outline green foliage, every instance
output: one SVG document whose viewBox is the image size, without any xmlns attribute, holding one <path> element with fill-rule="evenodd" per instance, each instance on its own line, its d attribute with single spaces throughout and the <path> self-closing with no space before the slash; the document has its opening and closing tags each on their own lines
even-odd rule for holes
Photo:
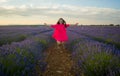
<svg viewBox="0 0 120 76">
<path fill-rule="evenodd" d="M 46 40 L 38 38 L 35 38 L 35 39 L 37 42 L 46 46 L 48 44 Z"/>
<path fill-rule="evenodd" d="M 0 58 L 0 62 L 4 67 L 4 72 L 8 75 L 10 76 L 15 75 L 19 75 L 22 70 L 22 67 L 23 69 L 24 65 L 23 66 L 19 66 L 16 62 L 16 55 L 14 54 L 10 54 L 4 57 L 2 57 Z M 24 62 L 24 64 L 25 64 L 25 63 Z"/>
<path fill-rule="evenodd" d="M 78 42 L 82 40 L 83 39 L 77 38 L 79 39 L 74 40 L 69 44 L 69 48 L 68 49 L 72 51 L 73 51 L 73 46 L 78 43 Z"/>
<path fill-rule="evenodd" d="M 115 45 L 119 50 L 120 48 L 120 43 L 119 42 L 115 42 L 111 39 L 104 39 L 101 37 L 97 37 L 91 36 L 87 34 L 83 33 L 85 34 L 82 34 L 93 39 L 100 42 L 104 42 L 103 43 Z"/>
<path fill-rule="evenodd" d="M 4 45 L 5 44 L 11 44 L 13 42 L 18 42 L 23 40 L 27 38 L 27 36 L 25 35 L 20 35 L 15 37 L 10 38 L 12 37 L 8 37 L 1 39 L 0 40 L 0 46 Z"/>
<path fill-rule="evenodd" d="M 119 58 L 112 55 L 110 55 L 104 52 L 100 53 L 98 53 L 91 55 L 87 56 L 86 60 L 85 58 L 84 60 L 83 56 L 77 55 L 75 59 L 73 60 L 78 61 L 79 61 L 79 60 L 83 62 L 76 67 L 78 68 L 75 68 L 77 72 L 78 74 L 80 69 L 81 70 L 80 74 L 81 72 L 85 75 L 83 76 L 106 76 L 110 74 L 112 70 L 112 72 L 113 72 L 115 76 L 119 76 L 120 75 L 119 71 L 120 67 L 120 62 Z"/>
<path fill-rule="evenodd" d="M 0 62 L 4 67 L 3 66 L 4 70 L 4 74 L 5 73 L 10 76 L 14 76 L 13 75 L 17 76 L 21 75 L 21 74 L 23 70 L 26 74 L 26 76 L 28 71 L 30 72 L 33 70 L 31 69 L 27 70 L 26 72 L 25 68 L 27 65 L 28 64 L 34 64 L 35 63 L 34 56 L 33 54 L 29 52 L 24 49 L 17 48 L 16 51 L 17 55 L 19 56 L 16 56 L 16 54 L 9 54 L 4 57 L 0 57 Z M 19 60 L 18 62 L 18 58 L 20 58 Z"/>
<path fill-rule="evenodd" d="M 112 52 L 106 52 L 106 47 L 105 49 L 103 45 L 103 47 L 99 45 L 93 45 L 95 44 L 90 45 L 92 44 L 88 41 L 89 42 L 82 40 L 80 41 L 79 42 L 79 47 L 76 43 L 74 46 L 76 45 L 76 46 L 80 48 L 74 48 L 72 52 L 73 52 L 73 59 L 76 64 L 74 65 L 76 72 L 76 74 L 80 74 L 81 73 L 85 75 L 83 76 L 109 76 L 111 73 L 111 76 L 119 76 L 120 74 L 119 69 L 120 71 L 120 60 L 118 56 L 113 54 Z M 98 48 L 99 46 L 99 50 Z M 77 64 L 77 68 L 76 66 Z"/>
<path fill-rule="evenodd" d="M 84 63 L 84 67 L 87 67 L 85 68 L 84 68 L 86 76 L 102 76 L 107 74 L 108 72 L 109 74 L 109 69 L 115 69 L 119 67 L 120 69 L 119 63 L 120 65 L 119 61 L 120 62 L 118 58 L 113 56 L 110 54 L 104 53 L 106 52 L 100 52 L 102 53 L 98 53 L 88 56 L 87 59 L 82 63 Z"/>
</svg>

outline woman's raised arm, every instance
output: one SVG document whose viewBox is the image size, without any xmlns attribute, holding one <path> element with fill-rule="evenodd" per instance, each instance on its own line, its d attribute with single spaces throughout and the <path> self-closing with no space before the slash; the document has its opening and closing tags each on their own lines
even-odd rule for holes
<svg viewBox="0 0 120 76">
<path fill-rule="evenodd" d="M 76 23 L 76 24 L 73 25 L 76 26 L 80 23 Z"/>
<path fill-rule="evenodd" d="M 47 23 L 45 23 L 43 24 L 47 26 Z"/>
</svg>

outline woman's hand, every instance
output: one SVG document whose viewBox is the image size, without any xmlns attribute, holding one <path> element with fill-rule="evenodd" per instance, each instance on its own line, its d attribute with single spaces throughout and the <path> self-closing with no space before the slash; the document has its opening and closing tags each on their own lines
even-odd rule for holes
<svg viewBox="0 0 120 76">
<path fill-rule="evenodd" d="M 80 23 L 76 23 L 75 26 L 76 26 Z"/>
<path fill-rule="evenodd" d="M 43 24 L 47 26 L 47 24 L 45 23 Z"/>
</svg>

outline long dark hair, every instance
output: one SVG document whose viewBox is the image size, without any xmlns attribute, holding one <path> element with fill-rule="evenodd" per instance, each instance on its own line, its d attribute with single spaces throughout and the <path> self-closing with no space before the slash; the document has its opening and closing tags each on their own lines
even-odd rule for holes
<svg viewBox="0 0 120 76">
<path fill-rule="evenodd" d="M 66 28 L 67 26 L 66 25 L 66 21 L 62 18 L 59 19 L 57 23 L 57 24 L 61 24 L 60 23 L 59 21 L 62 20 L 63 20 L 63 21 L 62 25 L 63 23 Z"/>
</svg>

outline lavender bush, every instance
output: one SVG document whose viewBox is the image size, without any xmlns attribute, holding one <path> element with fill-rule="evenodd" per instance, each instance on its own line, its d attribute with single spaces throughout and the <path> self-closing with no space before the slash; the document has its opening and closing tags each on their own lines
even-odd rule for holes
<svg viewBox="0 0 120 76">
<path fill-rule="evenodd" d="M 74 66 L 75 64 L 74 69 L 75 71 L 78 76 L 82 74 L 86 76 L 119 76 L 120 74 L 120 51 L 118 51 L 118 54 L 113 54 L 113 51 L 117 51 L 118 50 L 114 48 L 114 47 L 106 45 L 107 44 L 100 43 L 96 41 L 90 40 L 78 40 L 80 41 L 76 43 L 73 48 L 74 48 L 72 52 L 72 57 L 75 63 Z"/>
<path fill-rule="evenodd" d="M 114 45 L 118 48 L 120 49 L 120 37 L 119 39 L 120 35 L 120 32 L 119 34 L 120 30 L 120 27 L 118 26 L 76 26 L 78 27 L 73 27 L 73 29 L 70 29 L 78 33 L 82 34 L 95 40 L 109 44 Z"/>
<path fill-rule="evenodd" d="M 48 31 L 52 31 L 52 29 L 46 26 L 39 26 L 35 27 L 29 26 L 13 26 L 15 27 L 11 26 L 0 26 L 0 46 L 4 45 L 5 44 L 9 44 L 13 42 L 18 42 L 24 40 L 29 37 L 37 35 L 41 33 L 47 32 Z"/>
<path fill-rule="evenodd" d="M 119 38 L 120 34 L 118 33 L 120 30 L 120 28 L 115 26 L 72 26 L 68 28 L 67 27 L 67 31 L 69 39 L 67 43 L 67 48 L 70 50 L 72 54 L 72 58 L 74 62 L 73 70 L 76 74 L 76 76 L 120 76 L 120 52 L 119 45 L 120 41 Z M 52 32 L 53 34 L 53 29 L 46 26 L 20 26 L 19 27 L 17 26 L 11 27 L 13 26 L 7 27 L 1 27 L 0 30 L 0 41 L 2 46 L 0 46 L 0 76 L 35 76 L 34 72 L 36 63 L 39 61 L 40 74 L 41 73 L 44 71 L 47 64 L 44 62 L 44 58 L 45 56 L 43 52 L 54 40 L 51 38 Z M 108 44 L 105 43 L 109 42 L 108 43 Z M 9 43 L 11 44 L 6 44 Z"/>
<path fill-rule="evenodd" d="M 9 45 L 4 45 L 1 47 L 0 48 L 0 67 L 1 67 L 0 71 L 0 75 L 11 76 L 32 76 L 35 74 L 33 74 L 35 70 L 35 66 L 37 61 L 39 60 L 39 65 L 41 66 L 39 66 L 41 70 L 41 74 L 44 71 L 46 63 L 44 61 L 44 56 L 43 51 L 50 42 L 52 41 L 50 37 L 42 34 L 43 35 L 37 35 L 34 37 L 29 38 L 21 42 L 13 42 L 11 45 L 7 44 Z"/>
</svg>

